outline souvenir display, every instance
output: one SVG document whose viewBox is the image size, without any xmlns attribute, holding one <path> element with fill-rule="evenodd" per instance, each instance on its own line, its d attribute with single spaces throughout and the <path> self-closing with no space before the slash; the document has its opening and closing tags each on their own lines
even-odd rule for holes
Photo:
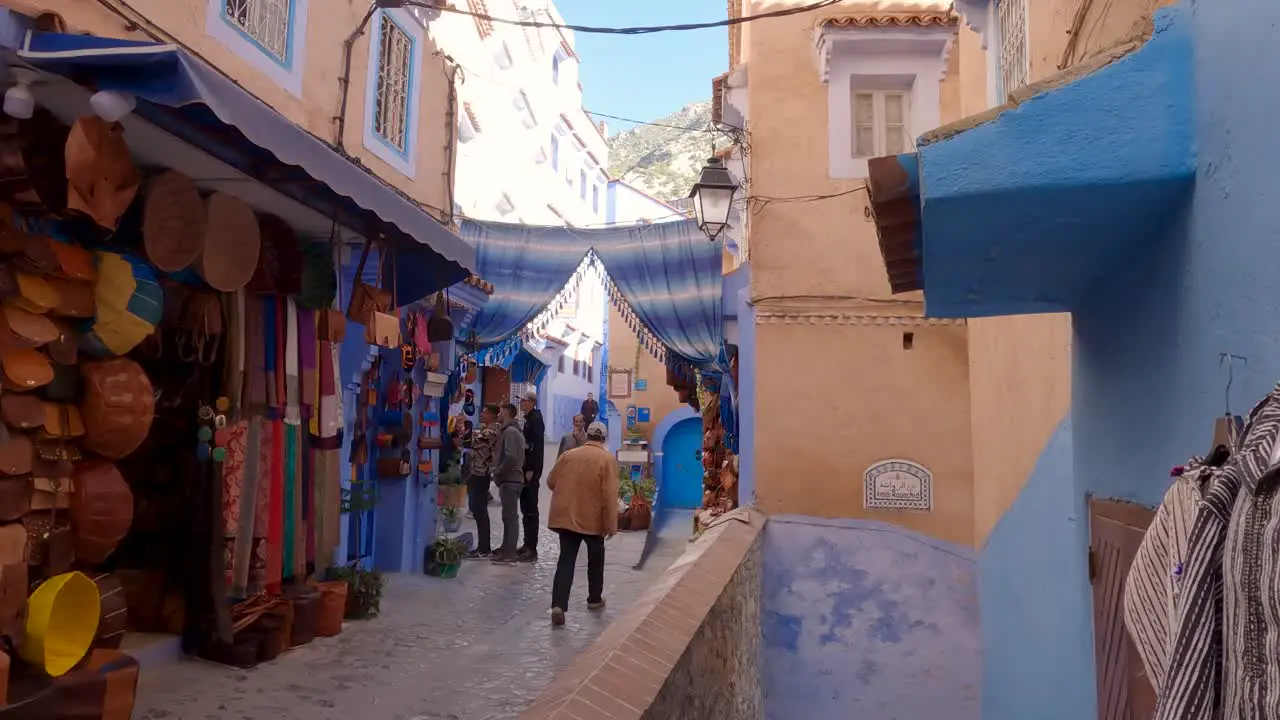
<svg viewBox="0 0 1280 720">
<path fill-rule="evenodd" d="M 190 267 L 200 257 L 206 237 L 206 208 L 197 188 L 189 178 L 175 171 L 169 171 L 156 176 L 147 185 L 143 210 L 142 236 L 147 259 L 158 269 L 164 272 L 177 272 Z"/>
<path fill-rule="evenodd" d="M 215 290 L 230 292 L 243 288 L 249 283 L 257 268 L 261 245 L 259 222 L 252 209 L 236 198 L 226 194 L 215 192 L 206 199 L 206 237 L 194 266 L 199 276 Z"/>
</svg>

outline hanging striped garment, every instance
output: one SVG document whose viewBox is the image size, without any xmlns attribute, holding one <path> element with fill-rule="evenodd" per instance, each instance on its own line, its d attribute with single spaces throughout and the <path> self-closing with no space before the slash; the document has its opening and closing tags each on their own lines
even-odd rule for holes
<svg viewBox="0 0 1280 720">
<path fill-rule="evenodd" d="M 1212 470 L 1203 466 L 1198 459 L 1193 459 L 1173 482 L 1157 511 L 1136 553 L 1126 579 L 1122 600 L 1125 625 L 1158 695 L 1162 692 L 1160 682 L 1165 675 L 1175 634 L 1178 598 L 1184 566 L 1188 555 L 1188 539 L 1202 496 L 1203 481 L 1212 474 Z"/>
<path fill-rule="evenodd" d="M 1280 717 L 1280 509 L 1277 505 L 1277 481 L 1280 477 L 1271 463 L 1280 429 L 1280 385 L 1251 412 L 1240 449 L 1228 468 L 1240 484 L 1229 523 L 1223 557 L 1224 591 L 1223 599 L 1224 617 L 1223 717 L 1232 720 L 1273 720 Z"/>
</svg>

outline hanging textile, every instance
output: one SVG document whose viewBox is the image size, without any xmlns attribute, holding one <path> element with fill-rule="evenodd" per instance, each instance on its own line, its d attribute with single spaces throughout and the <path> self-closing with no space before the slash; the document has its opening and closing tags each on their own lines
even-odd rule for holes
<svg viewBox="0 0 1280 720">
<path fill-rule="evenodd" d="M 511 382 L 536 385 L 540 383 L 545 376 L 549 365 L 528 349 L 522 347 L 511 362 L 509 368 Z"/>
<path fill-rule="evenodd" d="M 594 259 L 600 260 L 610 278 L 610 295 L 630 327 L 640 335 L 642 345 L 655 356 L 663 355 L 664 348 L 686 363 L 696 366 L 714 366 L 723 344 L 721 242 L 709 242 L 692 220 L 604 229 L 529 226 L 467 221 L 462 226 L 463 237 L 477 247 L 477 274 L 494 284 L 496 291 L 477 316 L 465 338 L 476 350 L 490 350 L 486 363 L 508 364 L 519 351 L 520 333 L 538 331 L 537 325 L 553 317 L 565 289 L 574 287 Z"/>
</svg>

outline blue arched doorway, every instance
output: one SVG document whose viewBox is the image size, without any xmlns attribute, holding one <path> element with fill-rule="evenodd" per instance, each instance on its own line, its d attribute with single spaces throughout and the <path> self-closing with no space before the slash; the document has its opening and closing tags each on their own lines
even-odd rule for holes
<svg viewBox="0 0 1280 720">
<path fill-rule="evenodd" d="M 702 437 L 702 419 L 696 415 L 679 420 L 673 425 L 661 440 L 662 466 L 659 481 L 660 502 L 664 509 L 695 509 L 701 507 L 703 490 L 703 469 L 701 459 Z"/>
</svg>

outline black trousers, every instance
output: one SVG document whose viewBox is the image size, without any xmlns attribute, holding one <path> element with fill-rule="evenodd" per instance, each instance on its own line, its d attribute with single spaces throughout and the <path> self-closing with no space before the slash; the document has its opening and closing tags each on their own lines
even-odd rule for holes
<svg viewBox="0 0 1280 720">
<path fill-rule="evenodd" d="M 587 576 L 588 582 L 588 603 L 598 603 L 602 600 L 604 573 L 605 549 L 603 536 L 586 535 L 568 530 L 556 530 L 560 539 L 560 553 L 553 582 L 552 595 L 552 606 L 563 610 L 567 609 L 574 577 L 578 553 L 582 544 L 586 543 L 588 558 Z"/>
<path fill-rule="evenodd" d="M 491 479 L 487 476 L 473 476 L 468 479 L 468 508 L 473 515 L 477 526 L 477 550 L 481 553 L 491 553 L 491 524 L 488 503 L 490 483 Z"/>
<path fill-rule="evenodd" d="M 503 525 L 503 540 L 498 554 L 505 557 L 512 557 L 516 555 L 520 529 L 519 524 L 519 506 L 523 484 L 512 482 L 498 483 L 499 494 L 501 502 L 501 514 Z"/>
<path fill-rule="evenodd" d="M 540 468 L 534 468 L 534 481 L 525 483 L 520 494 L 519 502 L 523 523 L 524 542 L 522 548 L 532 553 L 537 553 L 540 525 L 539 505 L 540 485 Z"/>
</svg>

